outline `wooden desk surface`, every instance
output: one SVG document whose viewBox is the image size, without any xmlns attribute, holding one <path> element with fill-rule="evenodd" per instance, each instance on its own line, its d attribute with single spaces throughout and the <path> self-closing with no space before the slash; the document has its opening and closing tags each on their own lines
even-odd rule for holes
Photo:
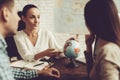
<svg viewBox="0 0 120 80">
<path fill-rule="evenodd" d="M 66 68 L 66 66 L 65 65 L 70 62 L 69 61 L 67 58 L 63 58 L 61 59 L 54 59 L 50 62 L 54 62 L 54 63 L 53 67 L 58 69 L 60 71 L 61 75 L 60 79 L 56 79 L 49 77 L 41 77 L 40 75 L 39 79 L 31 79 L 34 80 L 87 80 L 87 72 L 86 65 L 82 63 L 78 62 L 76 63 L 80 65 L 79 66 L 78 68 Z"/>
<path fill-rule="evenodd" d="M 67 63 L 68 65 L 69 61 L 67 58 L 62 58 L 64 59 L 59 59 L 54 61 L 55 65 L 52 67 L 58 68 L 56 69 L 60 70 L 61 75 L 60 80 L 84 80 L 82 78 L 88 77 L 87 76 L 87 72 L 86 65 L 82 63 L 78 62 L 76 63 L 79 64 L 79 67 L 75 68 L 67 68 L 66 65 Z"/>
</svg>

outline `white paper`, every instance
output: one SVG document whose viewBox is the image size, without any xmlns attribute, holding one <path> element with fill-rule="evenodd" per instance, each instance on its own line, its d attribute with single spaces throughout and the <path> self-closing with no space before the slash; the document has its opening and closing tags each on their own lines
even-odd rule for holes
<svg viewBox="0 0 120 80">
<path fill-rule="evenodd" d="M 34 62 L 28 62 L 23 60 L 19 60 L 19 61 L 13 62 L 9 65 L 13 67 L 19 67 L 19 68 L 36 69 L 36 70 L 41 70 L 43 69 L 49 65 L 47 62 L 43 62 L 43 61 L 34 61 Z M 38 64 L 41 64 L 42 65 L 34 66 Z M 41 63 L 42 63 L 42 64 Z"/>
</svg>

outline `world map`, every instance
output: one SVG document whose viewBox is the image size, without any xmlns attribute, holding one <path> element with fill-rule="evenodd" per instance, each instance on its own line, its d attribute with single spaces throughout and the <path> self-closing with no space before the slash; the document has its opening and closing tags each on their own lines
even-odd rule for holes
<svg viewBox="0 0 120 80">
<path fill-rule="evenodd" d="M 85 4 L 89 1 L 87 0 L 58 0 L 56 1 L 55 12 L 55 30 L 58 32 L 72 33 L 79 34 L 83 34 L 88 33 L 88 32 L 85 26 L 84 17 L 84 10 Z"/>
<path fill-rule="evenodd" d="M 89 34 L 89 32 L 86 27 L 84 17 L 84 10 L 85 4 L 90 0 L 55 0 L 55 5 L 54 12 L 55 16 L 54 17 L 54 21 L 55 25 L 53 26 L 56 28 L 54 28 L 56 32 L 68 33 L 77 34 Z M 120 0 L 114 0 L 117 5 L 119 12 L 120 10 Z"/>
</svg>

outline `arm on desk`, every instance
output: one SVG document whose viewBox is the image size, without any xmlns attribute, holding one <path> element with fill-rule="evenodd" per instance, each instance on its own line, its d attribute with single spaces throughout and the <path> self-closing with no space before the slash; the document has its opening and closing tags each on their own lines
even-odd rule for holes
<svg viewBox="0 0 120 80">
<path fill-rule="evenodd" d="M 12 68 L 12 72 L 14 76 L 15 79 L 30 79 L 38 77 L 40 75 L 47 76 L 56 77 L 54 78 L 59 78 L 60 77 L 60 73 L 57 69 L 53 68 L 48 68 L 41 71 L 37 70 L 32 70 L 24 69 L 16 68 Z"/>
<path fill-rule="evenodd" d="M 14 76 L 15 79 L 31 79 L 37 77 L 38 77 L 38 71 L 36 70 L 30 70 L 18 68 L 13 68 L 12 66 L 12 72 Z"/>
</svg>

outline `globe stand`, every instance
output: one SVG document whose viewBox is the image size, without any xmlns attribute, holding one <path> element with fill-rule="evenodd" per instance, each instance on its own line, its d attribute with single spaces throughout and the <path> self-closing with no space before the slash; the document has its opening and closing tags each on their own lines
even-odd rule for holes
<svg viewBox="0 0 120 80">
<path fill-rule="evenodd" d="M 80 66 L 75 62 L 75 59 L 71 58 L 70 59 L 70 63 L 67 64 L 66 67 L 71 68 L 76 68 Z"/>
</svg>

